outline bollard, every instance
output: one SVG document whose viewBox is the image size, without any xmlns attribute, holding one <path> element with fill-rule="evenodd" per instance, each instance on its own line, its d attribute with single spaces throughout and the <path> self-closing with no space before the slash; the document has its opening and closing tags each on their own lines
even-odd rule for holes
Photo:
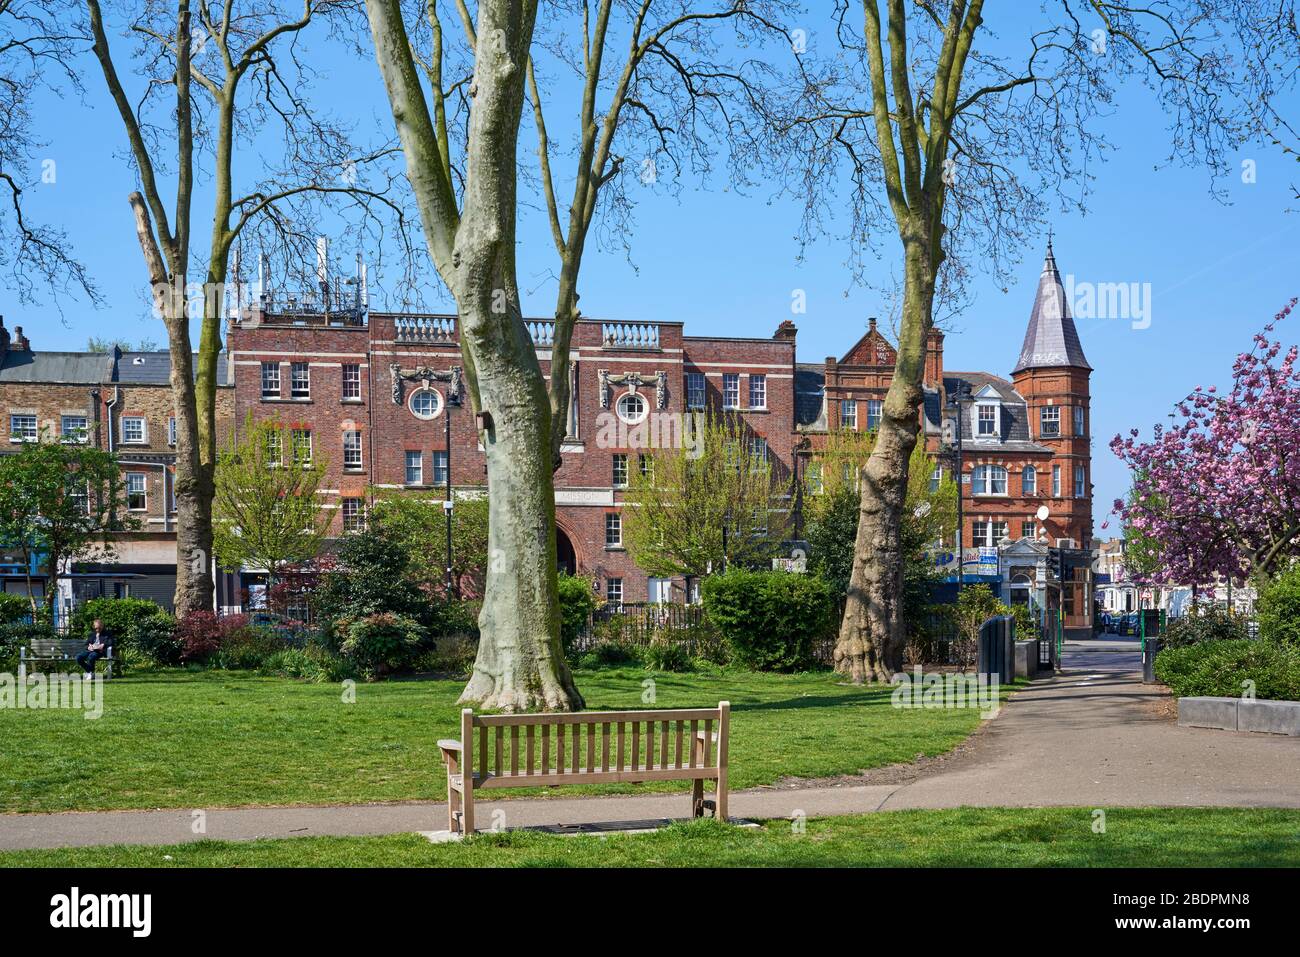
<svg viewBox="0 0 1300 957">
<path fill-rule="evenodd" d="M 1144 639 L 1142 646 L 1143 684 L 1150 684 L 1156 683 L 1154 668 L 1155 660 L 1161 649 L 1162 645 L 1161 638 L 1153 636 Z"/>
</svg>

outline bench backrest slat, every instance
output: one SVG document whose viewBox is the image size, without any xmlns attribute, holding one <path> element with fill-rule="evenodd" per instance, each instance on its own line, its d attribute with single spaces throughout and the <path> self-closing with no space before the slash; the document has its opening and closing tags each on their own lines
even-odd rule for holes
<svg viewBox="0 0 1300 957">
<path fill-rule="evenodd" d="M 713 739 L 715 728 L 720 735 L 726 725 L 724 708 L 712 709 L 683 709 L 642 712 L 591 712 L 579 714 L 475 715 L 469 708 L 462 712 L 462 741 L 467 742 L 463 759 L 465 772 L 493 778 L 543 778 L 558 775 L 571 775 L 702 770 L 717 770 L 725 759 L 725 751 Z"/>
<path fill-rule="evenodd" d="M 34 656 L 40 657 L 53 656 L 74 656 L 85 650 L 86 642 L 78 639 L 32 639 L 31 644 L 31 650 Z"/>
</svg>

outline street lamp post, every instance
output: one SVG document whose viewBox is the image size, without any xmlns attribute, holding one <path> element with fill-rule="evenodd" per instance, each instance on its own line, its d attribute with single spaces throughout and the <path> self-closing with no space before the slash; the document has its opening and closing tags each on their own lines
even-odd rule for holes
<svg viewBox="0 0 1300 957">
<path fill-rule="evenodd" d="M 453 524 L 452 457 L 452 435 L 450 414 L 453 407 L 461 404 L 460 393 L 453 391 L 458 377 L 454 374 L 447 390 L 444 413 L 445 429 L 446 462 L 444 510 L 446 522 L 446 557 L 445 580 L 446 593 L 448 601 L 452 599 L 455 589 L 453 577 Z"/>
<path fill-rule="evenodd" d="M 957 509 L 955 539 L 955 547 L 957 563 L 958 590 L 958 599 L 960 599 L 964 582 L 964 564 L 963 531 L 964 527 L 963 508 L 963 444 L 962 437 L 963 403 L 971 400 L 968 386 L 964 383 L 960 383 L 948 403 L 948 407 L 956 411 L 955 436 L 955 464 L 957 495 Z"/>
</svg>

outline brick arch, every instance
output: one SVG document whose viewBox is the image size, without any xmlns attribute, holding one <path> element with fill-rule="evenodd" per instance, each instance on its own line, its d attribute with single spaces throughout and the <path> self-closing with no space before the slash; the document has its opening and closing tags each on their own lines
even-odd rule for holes
<svg viewBox="0 0 1300 957">
<path fill-rule="evenodd" d="M 559 568 L 576 575 L 583 565 L 581 553 L 577 542 L 581 541 L 561 521 L 557 520 L 556 529 L 557 564 Z"/>
</svg>

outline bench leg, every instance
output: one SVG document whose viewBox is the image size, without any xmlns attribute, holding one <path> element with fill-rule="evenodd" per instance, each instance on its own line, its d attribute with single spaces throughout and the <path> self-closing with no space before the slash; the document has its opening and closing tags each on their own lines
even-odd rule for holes
<svg viewBox="0 0 1300 957">
<path fill-rule="evenodd" d="M 472 774 L 467 765 L 463 780 L 463 785 L 461 807 L 461 832 L 463 836 L 471 836 L 475 833 L 474 812 L 474 800 L 472 778 Z"/>
<path fill-rule="evenodd" d="M 449 831 L 453 833 L 457 833 L 461 825 L 459 818 L 462 803 L 460 793 L 455 790 L 451 785 L 449 777 L 448 786 L 448 817 Z"/>
<path fill-rule="evenodd" d="M 692 818 L 699 818 L 704 816 L 704 779 L 696 779 L 692 781 Z"/>
<path fill-rule="evenodd" d="M 725 823 L 728 819 L 728 785 L 725 771 L 720 774 L 716 784 L 714 818 Z"/>
</svg>

